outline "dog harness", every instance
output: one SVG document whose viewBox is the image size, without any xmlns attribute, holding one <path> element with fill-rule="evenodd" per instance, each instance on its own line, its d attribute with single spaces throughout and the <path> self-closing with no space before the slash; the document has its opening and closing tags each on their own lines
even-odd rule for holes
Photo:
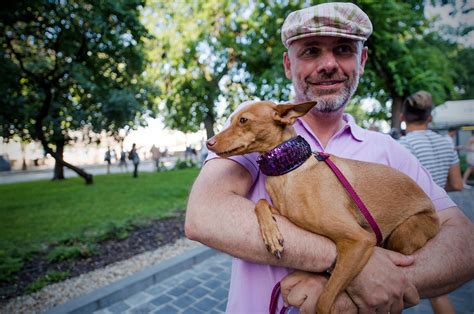
<svg viewBox="0 0 474 314">
<path fill-rule="evenodd" d="M 277 176 L 285 174 L 299 167 L 312 155 L 319 161 L 324 161 L 333 172 L 351 197 L 370 226 L 375 234 L 378 246 L 382 246 L 383 242 L 382 232 L 372 215 L 344 175 L 330 158 L 330 154 L 323 152 L 318 152 L 312 153 L 309 143 L 301 136 L 297 136 L 277 146 L 268 152 L 261 155 L 257 158 L 257 162 L 262 173 L 268 176 Z M 278 282 L 273 289 L 268 313 L 272 314 L 276 313 L 277 304 L 280 291 L 280 282 Z M 286 312 L 287 308 L 283 307 L 279 313 L 282 314 Z"/>
</svg>

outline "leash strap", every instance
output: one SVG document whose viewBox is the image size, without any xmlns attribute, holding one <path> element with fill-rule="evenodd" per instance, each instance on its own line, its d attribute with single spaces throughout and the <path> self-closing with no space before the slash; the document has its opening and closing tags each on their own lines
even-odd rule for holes
<svg viewBox="0 0 474 314">
<path fill-rule="evenodd" d="M 378 246 L 382 246 L 383 242 L 382 234 L 378 225 L 368 209 L 353 188 L 349 182 L 340 170 L 329 157 L 331 156 L 327 153 L 321 152 L 316 152 L 315 156 L 318 161 L 324 161 L 330 168 L 334 173 L 349 194 L 354 201 L 374 232 L 376 236 Z"/>
<path fill-rule="evenodd" d="M 372 215 L 351 185 L 347 179 L 340 170 L 329 157 L 331 156 L 326 153 L 322 152 L 318 152 L 314 154 L 316 159 L 319 161 L 324 161 L 334 173 L 338 179 L 354 201 L 361 212 L 371 227 L 374 232 L 376 236 L 378 246 L 382 246 L 383 242 L 382 234 L 378 225 Z M 275 314 L 277 309 L 278 303 L 278 299 L 280 294 L 281 286 L 279 281 L 274 287 L 272 291 L 270 304 L 269 307 L 269 314 Z M 279 314 L 284 314 L 288 307 L 283 306 Z"/>
<path fill-rule="evenodd" d="M 279 281 L 274 287 L 272 291 L 270 304 L 269 307 L 269 313 L 271 314 L 275 314 L 277 309 L 278 303 L 278 298 L 280 294 L 281 286 Z M 284 314 L 286 312 L 287 308 L 288 307 L 283 306 L 281 310 L 280 309 L 280 314 Z"/>
</svg>

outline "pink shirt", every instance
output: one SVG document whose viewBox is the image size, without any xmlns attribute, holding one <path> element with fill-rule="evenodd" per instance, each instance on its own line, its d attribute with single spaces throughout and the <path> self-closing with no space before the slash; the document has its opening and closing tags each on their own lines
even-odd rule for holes
<svg viewBox="0 0 474 314">
<path fill-rule="evenodd" d="M 322 148 L 320 142 L 306 123 L 299 118 L 294 125 L 296 132 L 307 140 L 313 151 L 324 151 L 341 157 L 387 165 L 399 170 L 405 173 L 415 180 L 432 200 L 437 210 L 442 210 L 456 205 L 449 197 L 446 192 L 434 183 L 430 175 L 410 152 L 399 144 L 388 135 L 366 130 L 356 125 L 354 120 L 349 114 L 343 114 L 346 125 L 333 136 L 328 143 L 326 149 Z M 226 313 L 268 313 L 271 292 L 276 283 L 280 281 L 292 269 L 252 263 L 234 257 L 232 265 L 232 272 Z M 248 155 L 230 157 L 247 169 L 251 175 L 254 183 L 248 197 L 256 203 L 260 199 L 264 198 L 271 201 L 265 189 L 265 175 L 260 173 L 256 160 L 258 153 L 246 154 Z M 218 157 L 213 153 L 209 153 L 208 160 Z M 280 298 L 278 313 L 282 303 Z"/>
</svg>

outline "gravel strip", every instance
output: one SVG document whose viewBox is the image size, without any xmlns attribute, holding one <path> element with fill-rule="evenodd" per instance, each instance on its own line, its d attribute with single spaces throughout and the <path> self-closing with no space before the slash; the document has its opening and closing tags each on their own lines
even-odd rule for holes
<svg viewBox="0 0 474 314">
<path fill-rule="evenodd" d="M 68 280 L 50 285 L 31 295 L 17 297 L 7 303 L 0 306 L 0 313 L 40 313 L 46 310 L 94 290 L 105 286 L 142 270 L 164 260 L 171 258 L 187 251 L 200 245 L 199 243 L 183 238 L 171 244 L 166 245 L 153 251 L 143 253 L 126 260 L 111 264 L 102 269 L 98 269 L 93 271 Z"/>
</svg>

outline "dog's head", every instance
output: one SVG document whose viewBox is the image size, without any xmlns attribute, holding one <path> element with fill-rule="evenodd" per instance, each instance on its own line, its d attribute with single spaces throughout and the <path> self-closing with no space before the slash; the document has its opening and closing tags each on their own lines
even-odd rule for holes
<svg viewBox="0 0 474 314">
<path fill-rule="evenodd" d="M 269 101 L 260 101 L 249 104 L 232 115 L 229 126 L 218 134 L 207 141 L 207 148 L 222 157 L 226 157 L 254 152 L 258 152 L 263 153 L 273 148 L 285 140 L 288 130 L 298 117 L 305 115 L 308 111 L 316 105 L 315 101 L 296 104 L 282 104 L 278 105 Z"/>
</svg>

